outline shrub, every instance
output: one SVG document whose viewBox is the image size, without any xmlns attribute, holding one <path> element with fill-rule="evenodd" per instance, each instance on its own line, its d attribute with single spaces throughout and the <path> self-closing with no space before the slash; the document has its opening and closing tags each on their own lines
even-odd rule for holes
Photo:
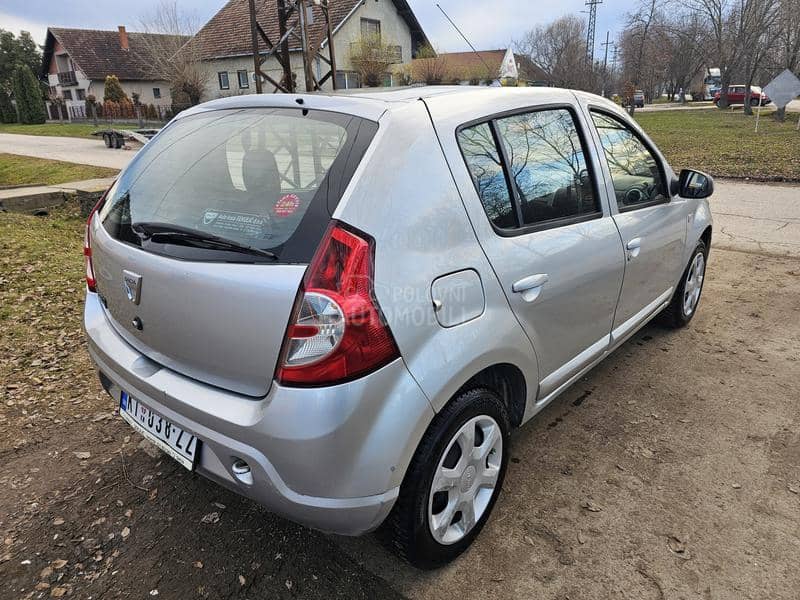
<svg viewBox="0 0 800 600">
<path fill-rule="evenodd" d="M 129 100 L 121 85 L 117 76 L 113 75 L 108 75 L 105 80 L 104 93 L 104 101 L 110 100 L 116 102 L 120 102 L 123 100 Z"/>
</svg>

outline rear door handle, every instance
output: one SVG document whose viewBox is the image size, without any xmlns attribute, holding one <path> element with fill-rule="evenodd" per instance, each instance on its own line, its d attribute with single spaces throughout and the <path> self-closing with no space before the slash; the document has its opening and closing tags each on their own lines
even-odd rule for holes
<svg viewBox="0 0 800 600">
<path fill-rule="evenodd" d="M 641 245 L 642 239 L 637 237 L 637 238 L 632 239 L 626 244 L 627 252 L 627 257 L 628 261 L 638 257 L 641 249 Z"/>
<path fill-rule="evenodd" d="M 544 285 L 549 281 L 549 274 L 536 274 L 524 278 L 516 282 L 512 286 L 512 291 L 515 293 L 520 293 L 526 302 L 532 302 L 538 298 Z"/>
</svg>

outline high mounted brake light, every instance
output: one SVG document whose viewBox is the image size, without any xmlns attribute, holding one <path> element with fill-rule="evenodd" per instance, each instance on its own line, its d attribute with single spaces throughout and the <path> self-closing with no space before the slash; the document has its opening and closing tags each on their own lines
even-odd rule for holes
<svg viewBox="0 0 800 600">
<path fill-rule="evenodd" d="M 350 380 L 375 370 L 399 356 L 399 351 L 375 299 L 373 283 L 374 267 L 374 242 L 368 235 L 348 229 L 340 223 L 332 222 L 310 264 L 287 330 L 276 376 L 280 384 L 292 386 L 311 386 L 330 385 Z"/>
</svg>

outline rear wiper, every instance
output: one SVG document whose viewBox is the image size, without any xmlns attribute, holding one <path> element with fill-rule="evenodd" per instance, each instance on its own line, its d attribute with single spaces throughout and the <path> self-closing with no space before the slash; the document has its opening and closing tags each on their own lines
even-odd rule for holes
<svg viewBox="0 0 800 600">
<path fill-rule="evenodd" d="M 221 249 L 265 257 L 277 260 L 277 255 L 269 251 L 264 250 L 206 232 L 174 224 L 157 222 L 137 222 L 130 226 L 142 239 L 154 241 L 179 241 L 202 247 L 212 246 Z"/>
</svg>

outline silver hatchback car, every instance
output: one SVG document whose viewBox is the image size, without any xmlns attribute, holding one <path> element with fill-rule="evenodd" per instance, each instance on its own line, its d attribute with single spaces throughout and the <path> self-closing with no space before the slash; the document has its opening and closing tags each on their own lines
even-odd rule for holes
<svg viewBox="0 0 800 600">
<path fill-rule="evenodd" d="M 687 169 L 677 178 L 653 143 L 617 106 L 593 94 L 546 88 L 458 88 L 436 87 L 347 95 L 270 95 L 229 98 L 202 104 L 179 115 L 137 154 L 88 219 L 85 244 L 87 293 L 84 324 L 101 380 L 127 422 L 183 465 L 295 521 L 323 530 L 352 536 L 380 528 L 396 551 L 417 566 L 431 568 L 458 556 L 480 532 L 497 498 L 509 460 L 509 435 L 655 316 L 674 328 L 686 325 L 697 311 L 711 238 L 711 177 Z"/>
</svg>

